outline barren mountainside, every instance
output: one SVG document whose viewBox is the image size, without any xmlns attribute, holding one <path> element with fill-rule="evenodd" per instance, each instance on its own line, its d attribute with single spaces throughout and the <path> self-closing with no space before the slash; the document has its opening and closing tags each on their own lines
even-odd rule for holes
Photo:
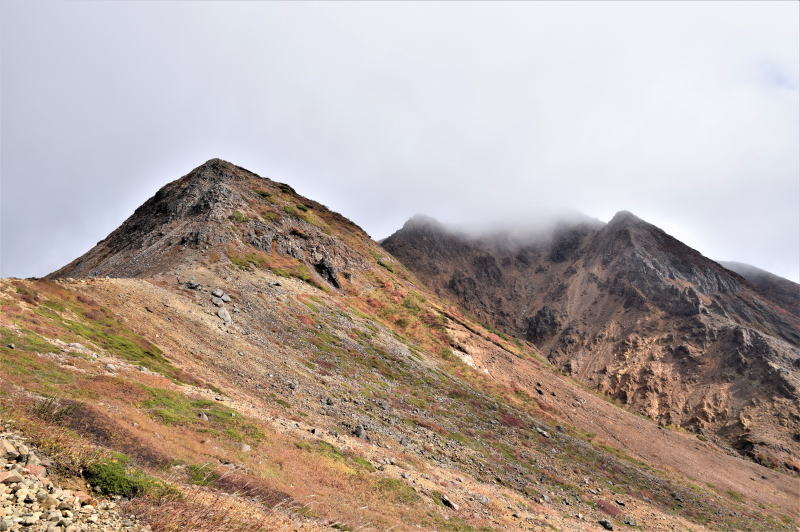
<svg viewBox="0 0 800 532">
<path fill-rule="evenodd" d="M 629 243 L 600 256 L 588 248 L 619 238 L 595 223 L 561 229 L 555 242 L 509 254 L 495 247 L 473 256 L 476 243 L 421 224 L 430 258 L 418 276 L 486 322 L 493 321 L 519 338 L 496 332 L 442 298 L 349 220 L 284 185 L 214 158 L 161 189 L 92 250 L 44 279 L 0 279 L 0 459 L 8 471 L 0 476 L 0 529 L 42 531 L 79 525 L 88 530 L 110 530 L 117 521 L 156 531 L 345 530 L 489 531 L 494 530 L 795 530 L 799 519 L 797 478 L 780 463 L 771 467 L 746 460 L 711 433 L 703 437 L 638 416 L 576 380 L 594 375 L 604 391 L 651 397 L 653 407 L 682 419 L 695 394 L 673 370 L 672 363 L 713 382 L 698 345 L 738 345 L 738 359 L 711 364 L 729 377 L 731 411 L 749 393 L 759 407 L 743 408 L 737 438 L 774 426 L 777 414 L 757 401 L 783 407 L 786 430 L 796 431 L 793 374 L 783 375 L 784 357 L 794 357 L 795 317 L 788 313 L 773 321 L 771 303 L 751 297 L 748 282 L 718 266 L 708 270 L 701 255 L 651 273 L 652 252 L 680 245 L 667 240 L 629 262 L 622 252 L 648 232 L 634 219 L 618 221 Z M 575 359 L 573 348 L 600 334 L 609 352 Z M 518 315 L 507 287 L 530 291 L 530 306 Z M 639 288 L 610 272 L 626 263 Z M 675 328 L 670 339 L 649 334 L 666 323 Z M 783 397 L 770 388 L 758 395 L 750 389 L 765 385 L 786 387 Z M 618 321 L 604 328 L 590 320 L 608 315 Z M 722 392 L 706 412 L 719 417 Z M 639 360 L 647 349 L 663 366 Z M 529 284 L 522 272 L 529 271 L 543 284 Z M 746 373 L 761 379 L 748 386 L 740 377 Z M 574 377 L 560 371 L 570 361 Z M 787 443 L 786 461 L 797 454 Z M 44 457 L 39 469 L 29 455 Z M 675 294 L 661 279 L 672 278 Z"/>
<path fill-rule="evenodd" d="M 749 280 L 709 259 L 630 213 L 620 212 L 607 224 L 584 221 L 566 222 L 527 240 L 500 232 L 475 237 L 454 231 L 428 218 L 414 218 L 381 244 L 439 294 L 457 303 L 484 322 L 535 344 L 557 367 L 665 425 L 683 426 L 705 436 L 716 434 L 734 448 L 762 462 L 798 471 L 800 451 L 800 320 L 790 294 L 798 288 L 793 282 L 770 279 L 772 285 Z"/>
<path fill-rule="evenodd" d="M 743 263 L 727 261 L 722 261 L 721 265 L 730 270 L 739 274 L 752 284 L 763 297 L 777 304 L 796 316 L 800 316 L 800 285 L 791 281 L 756 267 Z"/>
</svg>

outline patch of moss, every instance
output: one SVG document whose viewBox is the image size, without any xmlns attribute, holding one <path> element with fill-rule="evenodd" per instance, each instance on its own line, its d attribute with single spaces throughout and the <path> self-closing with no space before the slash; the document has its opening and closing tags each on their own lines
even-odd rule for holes
<svg viewBox="0 0 800 532">
<path fill-rule="evenodd" d="M 191 399 L 179 393 L 159 388 L 145 387 L 151 398 L 141 402 L 140 406 L 146 409 L 151 416 L 165 424 L 186 426 L 224 436 L 237 441 L 261 441 L 264 437 L 263 432 L 255 425 L 247 421 L 239 414 L 233 410 L 217 402 L 201 399 Z"/>
<path fill-rule="evenodd" d="M 284 207 L 284 211 L 289 215 L 295 217 L 303 219 L 304 218 L 302 214 L 298 211 L 297 207 L 293 205 L 285 205 Z"/>
<path fill-rule="evenodd" d="M 37 334 L 29 330 L 25 329 L 16 330 L 4 327 L 0 327 L 0 348 L 10 351 L 13 350 L 6 346 L 13 344 L 16 350 L 44 353 L 60 351 L 60 348 L 48 342 L 43 338 Z"/>
<path fill-rule="evenodd" d="M 109 352 L 134 364 L 142 366 L 178 381 L 180 373 L 167 359 L 159 348 L 131 330 L 106 309 L 89 304 L 66 299 L 62 302 L 47 301 L 33 311 L 36 315 L 47 320 L 53 325 L 69 333 L 65 337 L 77 337 L 88 341 Z M 65 317 L 66 312 L 70 313 L 75 319 Z M 52 345 L 50 351 L 58 351 Z"/>
<path fill-rule="evenodd" d="M 440 491 L 436 490 L 431 490 L 429 493 L 430 498 L 432 499 L 434 503 L 438 505 L 438 506 L 445 507 L 443 500 L 443 495 Z"/>
<path fill-rule="evenodd" d="M 744 496 L 740 493 L 735 490 L 732 489 L 727 491 L 727 494 L 734 500 L 738 502 L 744 502 Z"/>
<path fill-rule="evenodd" d="M 280 276 L 288 278 L 293 277 L 301 280 L 326 292 L 327 288 L 318 282 L 307 265 L 296 259 L 290 257 L 271 255 L 261 251 L 254 250 L 246 253 L 229 253 L 228 257 L 235 266 L 247 271 L 252 271 L 253 267 L 257 267 L 267 269 Z"/>
<path fill-rule="evenodd" d="M 286 401 L 282 399 L 277 397 L 273 392 L 272 394 L 270 394 L 269 398 L 276 403 L 286 408 L 290 408 L 290 404 Z"/>
<path fill-rule="evenodd" d="M 192 464 L 187 467 L 187 472 L 189 479 L 189 483 L 202 486 L 208 486 L 214 484 L 222 476 L 213 468 L 207 464 L 197 465 L 199 464 Z"/>
<path fill-rule="evenodd" d="M 84 475 L 87 481 L 102 494 L 109 495 L 117 495 L 130 498 L 148 495 L 159 497 L 175 491 L 162 481 L 148 474 L 141 470 L 128 465 L 129 459 L 125 454 L 115 453 L 110 457 L 90 464 L 84 468 Z"/>
<path fill-rule="evenodd" d="M 382 478 L 377 481 L 377 486 L 382 495 L 394 502 L 407 505 L 417 503 L 420 499 L 420 497 L 413 488 L 401 480 L 393 478 Z"/>
<path fill-rule="evenodd" d="M 303 450 L 324 456 L 331 460 L 344 463 L 357 472 L 374 472 L 375 468 L 371 463 L 362 457 L 351 453 L 344 453 L 335 446 L 321 439 L 315 440 L 306 440 L 294 443 L 296 447 Z"/>
<path fill-rule="evenodd" d="M 231 220 L 237 223 L 241 223 L 245 222 L 249 219 L 248 218 L 245 214 L 240 211 L 236 210 L 230 217 Z"/>
<path fill-rule="evenodd" d="M 143 366 L 153 371 L 175 378 L 178 373 L 176 369 L 166 358 L 160 349 L 142 337 L 132 332 L 110 316 L 97 316 L 88 313 L 84 315 L 86 321 L 76 321 L 62 318 L 62 324 L 67 330 L 132 363 Z"/>
<path fill-rule="evenodd" d="M 280 215 L 278 213 L 271 211 L 266 210 L 261 212 L 261 218 L 268 222 L 274 222 L 280 219 Z"/>
<path fill-rule="evenodd" d="M 56 311 L 62 312 L 66 310 L 65 305 L 61 302 L 52 299 L 48 299 L 41 304 L 46 307 L 47 307 Z"/>
<path fill-rule="evenodd" d="M 53 361 L 38 356 L 34 354 L 18 350 L 13 350 L 3 347 L 0 351 L 0 367 L 9 374 L 27 378 L 25 387 L 51 394 L 62 392 L 63 385 L 73 384 L 76 379 L 72 373 L 62 369 Z"/>
</svg>

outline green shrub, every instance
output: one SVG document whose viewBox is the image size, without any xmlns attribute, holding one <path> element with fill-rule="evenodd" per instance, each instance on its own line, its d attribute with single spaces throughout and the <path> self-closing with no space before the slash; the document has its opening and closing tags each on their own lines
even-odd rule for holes
<svg viewBox="0 0 800 532">
<path fill-rule="evenodd" d="M 143 471 L 129 466 L 127 456 L 116 452 L 113 456 L 91 464 L 84 469 L 84 475 L 87 481 L 101 493 L 107 495 L 117 495 L 129 498 L 147 495 L 156 496 L 162 496 L 174 491 L 162 481 L 149 475 Z"/>
<path fill-rule="evenodd" d="M 230 219 L 238 223 L 247 222 L 248 218 L 245 214 L 240 211 L 236 210 L 230 217 Z"/>
</svg>

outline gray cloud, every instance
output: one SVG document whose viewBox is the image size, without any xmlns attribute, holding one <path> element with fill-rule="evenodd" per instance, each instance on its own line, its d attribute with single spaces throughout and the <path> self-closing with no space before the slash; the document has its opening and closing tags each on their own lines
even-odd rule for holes
<svg viewBox="0 0 800 532">
<path fill-rule="evenodd" d="M 797 281 L 800 249 L 798 130 L 798 4 L 793 2 L 543 3 L 247 3 L 65 2 L 51 4 L 7 1 L 2 4 L 2 276 L 43 275 L 87 250 L 114 228 L 159 187 L 211 157 L 221 157 L 283 182 L 347 215 L 375 237 L 385 237 L 418 211 L 458 225 L 533 219 L 550 210 L 574 209 L 607 221 L 616 210 L 629 209 L 714 258 L 747 262 Z"/>
</svg>

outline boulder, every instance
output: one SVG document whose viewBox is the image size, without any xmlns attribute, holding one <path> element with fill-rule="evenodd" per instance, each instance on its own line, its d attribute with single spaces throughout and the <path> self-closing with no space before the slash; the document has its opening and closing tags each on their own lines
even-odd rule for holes
<svg viewBox="0 0 800 532">
<path fill-rule="evenodd" d="M 226 308 L 222 307 L 217 311 L 217 316 L 221 319 L 227 324 L 233 323 L 232 322 L 232 318 L 230 314 Z"/>
<path fill-rule="evenodd" d="M 443 494 L 441 497 L 441 501 L 445 506 L 450 508 L 454 510 L 458 510 L 459 506 L 454 502 L 450 500 L 447 496 Z"/>
<path fill-rule="evenodd" d="M 23 477 L 19 473 L 15 471 L 0 472 L 0 483 L 5 484 L 14 484 L 19 483 L 23 481 Z"/>
</svg>

